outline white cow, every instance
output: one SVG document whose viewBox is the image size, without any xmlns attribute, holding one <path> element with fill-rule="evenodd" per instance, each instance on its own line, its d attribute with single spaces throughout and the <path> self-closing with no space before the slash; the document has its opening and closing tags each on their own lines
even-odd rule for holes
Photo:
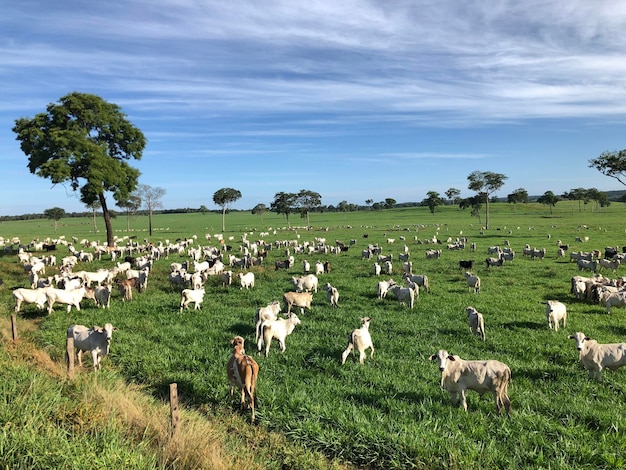
<svg viewBox="0 0 626 470">
<path fill-rule="evenodd" d="M 244 289 L 254 288 L 255 282 L 255 277 L 253 272 L 249 272 L 245 274 L 240 272 L 241 273 L 238 273 L 240 281 L 240 289 Z"/>
<path fill-rule="evenodd" d="M 377 284 L 377 295 L 378 299 L 382 299 L 385 298 L 390 288 L 396 285 L 395 280 L 394 282 L 391 278 L 387 281 L 379 281 Z"/>
<path fill-rule="evenodd" d="M 184 309 L 188 308 L 189 303 L 194 302 L 194 310 L 200 310 L 204 297 L 205 293 L 205 288 L 195 290 L 193 289 L 184 289 L 181 294 L 180 313 L 182 313 Z"/>
<path fill-rule="evenodd" d="M 626 291 L 620 291 L 618 292 L 609 294 L 606 298 L 605 303 L 607 315 L 611 313 L 611 307 L 622 307 L 626 306 Z"/>
<path fill-rule="evenodd" d="M 319 282 L 317 276 L 313 274 L 309 274 L 309 275 L 297 277 L 292 277 L 292 282 L 295 287 L 296 292 L 311 291 L 311 290 L 317 293 L 318 287 Z"/>
<path fill-rule="evenodd" d="M 20 309 L 22 303 L 34 303 L 39 310 L 43 310 L 45 304 L 47 300 L 46 293 L 46 288 L 26 289 L 28 288 L 18 288 L 13 291 L 13 297 L 16 303 L 15 308 L 15 312 L 18 313 Z"/>
<path fill-rule="evenodd" d="M 428 358 L 432 361 L 437 359 L 441 376 L 441 387 L 450 393 L 452 404 L 457 407 L 460 399 L 463 410 L 467 411 L 466 390 L 473 390 L 482 395 L 490 391 L 495 399 L 496 409 L 499 414 L 503 406 L 510 416 L 511 404 L 507 392 L 508 384 L 511 378 L 510 368 L 502 362 L 494 360 L 464 360 L 456 355 L 451 355 L 445 350 L 440 350 Z"/>
<path fill-rule="evenodd" d="M 102 328 L 95 326 L 89 329 L 82 325 L 73 325 L 68 328 L 67 333 L 67 338 L 73 338 L 74 344 L 74 349 L 76 350 L 79 366 L 82 366 L 82 353 L 87 351 L 91 354 L 94 371 L 101 369 L 101 359 L 105 356 L 109 354 L 111 341 L 113 332 L 118 330 L 117 327 L 113 327 L 109 322 Z"/>
<path fill-rule="evenodd" d="M 73 290 L 68 290 L 53 288 L 49 288 L 45 289 L 46 293 L 46 298 L 48 306 L 48 314 L 52 313 L 54 304 L 59 303 L 66 304 L 68 314 L 73 306 L 78 310 L 80 310 L 80 303 L 84 298 L 86 291 L 85 287 L 81 287 Z"/>
<path fill-rule="evenodd" d="M 338 307 L 338 303 L 339 295 L 338 290 L 329 283 L 327 283 L 324 287 L 327 293 L 327 300 L 329 301 L 330 305 L 334 307 Z"/>
<path fill-rule="evenodd" d="M 401 303 L 405 304 L 413 310 L 415 298 L 415 290 L 410 287 L 403 287 L 399 285 L 395 285 L 388 290 L 393 293 L 397 300 Z"/>
<path fill-rule="evenodd" d="M 590 379 L 595 377 L 598 382 L 601 381 L 603 369 L 617 370 L 619 367 L 626 366 L 626 343 L 601 344 L 596 341 L 591 339 L 581 332 L 577 332 L 573 335 L 569 335 L 569 339 L 575 339 L 576 347 L 579 352 L 579 360 L 588 372 Z"/>
<path fill-rule="evenodd" d="M 476 275 L 473 274 L 469 272 L 465 272 L 464 276 L 465 276 L 468 288 L 468 291 L 472 289 L 473 289 L 475 293 L 479 293 L 480 292 L 481 282 L 480 278 Z"/>
<path fill-rule="evenodd" d="M 564 329 L 566 327 L 566 323 L 567 317 L 566 306 L 562 302 L 554 300 L 548 300 L 546 303 L 546 316 L 548 323 L 549 328 L 552 329 L 554 324 L 554 330 L 558 332 L 559 326 L 559 322 L 562 321 Z"/>
<path fill-rule="evenodd" d="M 372 358 L 374 351 L 373 343 L 369 331 L 369 325 L 372 318 L 366 317 L 361 318 L 361 327 L 352 331 L 349 335 L 347 347 L 342 353 L 341 364 L 343 365 L 351 351 L 355 348 L 359 351 L 359 360 L 360 364 L 363 364 L 366 357 L 366 350 L 370 348 L 370 359 Z"/>
<path fill-rule="evenodd" d="M 479 312 L 473 307 L 469 305 L 466 309 L 469 325 L 469 329 L 472 334 L 480 336 L 484 342 L 486 338 L 483 314 Z"/>
<path fill-rule="evenodd" d="M 285 314 L 285 319 L 281 318 L 274 320 L 265 320 L 261 323 L 260 328 L 261 333 L 257 343 L 259 356 L 261 353 L 264 342 L 265 344 L 265 356 L 269 356 L 269 351 L 272 339 L 277 339 L 280 345 L 281 351 L 283 354 L 286 348 L 285 343 L 286 336 L 292 333 L 296 325 L 302 323 L 295 313 Z"/>
<path fill-rule="evenodd" d="M 261 323 L 265 320 L 273 320 L 277 319 L 281 309 L 279 300 L 276 300 L 264 307 L 260 307 L 256 312 L 255 319 L 256 324 L 255 329 L 256 330 L 255 337 L 255 342 L 258 342 L 261 333 L 260 329 Z"/>
</svg>

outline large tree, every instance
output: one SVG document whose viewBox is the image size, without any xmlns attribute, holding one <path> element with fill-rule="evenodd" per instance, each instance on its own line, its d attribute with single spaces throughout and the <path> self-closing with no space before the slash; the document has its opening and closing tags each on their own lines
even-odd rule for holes
<svg viewBox="0 0 626 470">
<path fill-rule="evenodd" d="M 225 230 L 225 215 L 226 211 L 230 206 L 234 202 L 240 199 L 243 196 L 239 190 L 231 188 L 221 188 L 215 192 L 213 196 L 213 200 L 215 204 L 221 207 L 222 211 L 222 232 L 226 231 Z"/>
<path fill-rule="evenodd" d="M 589 160 L 589 166 L 596 169 L 605 175 L 614 178 L 622 184 L 626 186 L 626 149 L 623 150 L 610 152 L 608 151 L 603 152 L 598 158 Z"/>
<path fill-rule="evenodd" d="M 86 204 L 99 203 L 104 217 L 107 234 L 107 244 L 111 247 L 114 243 L 110 214 L 105 195 L 110 192 L 116 202 L 123 201 L 136 188 L 140 172 L 126 162 L 131 158 L 139 160 L 147 142 L 142 132 L 127 120 L 120 107 L 92 94 L 73 92 L 60 98 L 59 102 L 49 104 L 45 113 L 38 114 L 33 118 L 18 118 L 13 129 L 21 143 L 21 149 L 29 158 L 28 168 L 31 173 L 51 180 L 53 184 L 69 183 L 73 191 L 80 191 L 80 200 Z"/>
<path fill-rule="evenodd" d="M 293 193 L 280 192 L 275 194 L 274 199 L 270 205 L 270 209 L 278 214 L 282 214 L 285 215 L 288 227 L 289 229 L 290 227 L 289 215 L 295 211 L 297 198 L 297 194 Z"/>
<path fill-rule="evenodd" d="M 421 204 L 428 206 L 432 214 L 434 215 L 436 208 L 443 203 L 443 201 L 438 192 L 434 191 L 428 191 L 427 194 L 427 198 L 423 200 Z"/>
<path fill-rule="evenodd" d="M 153 229 L 152 220 L 153 211 L 162 207 L 161 198 L 165 195 L 166 191 L 163 187 L 154 187 L 144 184 L 140 184 L 135 194 L 140 198 L 142 204 L 148 212 L 149 220 L 149 235 L 152 236 Z"/>
<path fill-rule="evenodd" d="M 44 215 L 45 217 L 54 221 L 54 229 L 56 233 L 59 221 L 64 217 L 66 213 L 64 209 L 59 207 L 55 207 L 44 210 Z"/>
<path fill-rule="evenodd" d="M 478 196 L 484 199 L 486 206 L 486 212 L 485 225 L 486 229 L 489 229 L 489 196 L 503 186 L 505 181 L 508 177 L 501 173 L 474 171 L 467 178 L 469 182 L 468 188 L 471 190 L 476 192 Z"/>
<path fill-rule="evenodd" d="M 306 190 L 302 189 L 297 195 L 296 204 L 302 216 L 306 218 L 307 224 L 307 229 L 311 228 L 310 227 L 310 211 L 321 206 L 321 195 L 318 193 L 310 190 Z"/>
<path fill-rule="evenodd" d="M 542 204 L 548 205 L 550 209 L 550 214 L 552 214 L 552 209 L 560 199 L 560 198 L 551 191 L 546 191 L 543 195 L 538 198 L 537 201 L 538 202 Z"/>
</svg>

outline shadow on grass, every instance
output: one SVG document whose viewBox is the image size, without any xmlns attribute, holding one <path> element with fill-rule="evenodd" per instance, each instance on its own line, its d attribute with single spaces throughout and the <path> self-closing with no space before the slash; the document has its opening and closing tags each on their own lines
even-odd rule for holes
<svg viewBox="0 0 626 470">
<path fill-rule="evenodd" d="M 515 321 L 511 322 L 502 323 L 502 327 L 506 329 L 512 330 L 525 329 L 542 330 L 546 328 L 545 322 L 521 321 Z"/>
<path fill-rule="evenodd" d="M 255 335 L 255 327 L 249 324 L 240 322 L 233 324 L 228 327 L 228 331 L 234 335 L 232 336 L 241 336 L 245 338 Z"/>
</svg>

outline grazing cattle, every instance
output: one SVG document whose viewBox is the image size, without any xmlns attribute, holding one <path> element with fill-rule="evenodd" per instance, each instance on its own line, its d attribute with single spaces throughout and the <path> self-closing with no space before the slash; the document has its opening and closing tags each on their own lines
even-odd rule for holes
<svg viewBox="0 0 626 470">
<path fill-rule="evenodd" d="M 591 339 L 581 332 L 577 332 L 573 335 L 569 335 L 569 339 L 575 339 L 576 347 L 579 352 L 579 360 L 588 372 L 590 378 L 595 378 L 599 383 L 602 378 L 602 370 L 606 368 L 614 370 L 626 365 L 626 343 L 601 344 L 596 341 Z"/>
<path fill-rule="evenodd" d="M 324 273 L 330 273 L 331 269 L 331 265 L 329 261 L 325 261 L 323 264 Z"/>
<path fill-rule="evenodd" d="M 460 403 L 467 412 L 466 390 L 474 390 L 481 396 L 490 391 L 495 399 L 496 409 L 499 415 L 503 406 L 510 416 L 511 404 L 507 392 L 508 384 L 511 378 L 510 368 L 502 362 L 494 360 L 464 360 L 455 355 L 451 355 L 445 350 L 440 350 L 428 358 L 432 361 L 437 359 L 441 376 L 440 386 L 450 393 L 452 404 L 456 407 Z"/>
<path fill-rule="evenodd" d="M 185 286 L 190 284 L 192 276 L 192 274 L 185 271 L 177 271 L 169 273 L 170 286 Z"/>
<path fill-rule="evenodd" d="M 97 286 L 94 291 L 94 301 L 98 307 L 106 308 L 110 308 L 110 300 L 112 289 L 112 285 L 108 284 L 102 286 Z"/>
<path fill-rule="evenodd" d="M 391 261 L 385 261 L 384 265 L 385 267 L 385 272 L 387 275 L 391 275 L 393 270 L 393 266 Z"/>
<path fill-rule="evenodd" d="M 374 351 L 373 343 L 369 331 L 369 325 L 372 318 L 366 317 L 361 318 L 361 327 L 354 330 L 349 334 L 347 348 L 342 352 L 341 363 L 343 365 L 351 351 L 355 348 L 359 353 L 359 360 L 360 364 L 363 364 L 366 357 L 366 350 L 370 348 L 370 359 L 372 358 Z"/>
<path fill-rule="evenodd" d="M 611 260 L 605 259 L 599 259 L 598 261 L 600 268 L 605 268 L 610 269 L 614 272 L 617 270 L 621 263 L 622 262 L 618 259 Z"/>
<path fill-rule="evenodd" d="M 59 303 L 66 304 L 68 314 L 73 306 L 78 310 L 80 310 L 80 303 L 84 297 L 86 292 L 85 288 L 82 287 L 77 289 L 69 291 L 61 289 L 51 288 L 46 288 L 45 290 L 48 307 L 48 314 L 52 313 L 54 304 Z"/>
<path fill-rule="evenodd" d="M 101 370 L 101 361 L 103 357 L 109 354 L 111 341 L 113 332 L 118 330 L 117 327 L 113 327 L 110 323 L 106 323 L 103 328 L 96 326 L 89 329 L 82 325 L 73 325 L 68 328 L 67 333 L 67 338 L 73 338 L 74 348 L 76 350 L 79 366 L 82 366 L 82 352 L 88 352 L 91 354 L 94 371 Z M 73 354 L 73 351 L 66 351 L 66 355 Z M 69 356 L 67 358 L 69 363 Z"/>
<path fill-rule="evenodd" d="M 396 285 L 395 280 L 394 282 L 391 278 L 387 281 L 379 281 L 377 284 L 377 295 L 378 299 L 382 299 L 385 298 L 390 288 Z"/>
<path fill-rule="evenodd" d="M 122 301 L 132 301 L 133 297 L 132 296 L 132 289 L 137 286 L 137 279 L 126 279 L 120 280 L 119 278 L 116 282 L 119 292 L 122 298 Z"/>
<path fill-rule="evenodd" d="M 595 273 L 597 271 L 599 264 L 597 260 L 589 261 L 591 260 L 582 259 L 577 260 L 577 264 L 579 271 L 588 270 L 589 270 Z"/>
<path fill-rule="evenodd" d="M 240 289 L 247 289 L 254 288 L 255 282 L 255 277 L 253 272 L 249 272 L 245 274 L 243 273 L 239 273 L 240 287 Z"/>
<path fill-rule="evenodd" d="M 181 294 L 180 313 L 182 313 L 184 309 L 188 308 L 189 303 L 194 302 L 194 310 L 200 310 L 204 298 L 205 292 L 205 288 L 195 290 L 193 289 L 184 289 Z"/>
<path fill-rule="evenodd" d="M 292 282 L 296 290 L 296 292 L 311 291 L 311 290 L 317 293 L 318 289 L 318 284 L 319 282 L 317 277 L 313 273 L 308 275 L 299 277 L 292 277 Z"/>
<path fill-rule="evenodd" d="M 268 357 L 272 339 L 278 340 L 282 352 L 284 352 L 286 348 L 285 343 L 286 336 L 290 335 L 295 328 L 295 326 L 301 323 L 301 321 L 295 313 L 287 313 L 284 318 L 278 318 L 275 320 L 265 320 L 261 323 L 260 330 L 260 335 L 257 343 L 258 353 L 261 354 L 263 344 L 265 344 L 265 357 Z"/>
<path fill-rule="evenodd" d="M 466 308 L 466 312 L 468 319 L 470 332 L 475 335 L 481 337 L 484 342 L 486 340 L 486 336 L 484 323 L 484 319 L 483 314 L 479 312 L 473 307 L 469 306 Z"/>
<path fill-rule="evenodd" d="M 475 275 L 470 272 L 465 272 L 464 276 L 465 276 L 468 288 L 468 291 L 472 289 L 473 289 L 475 294 L 480 292 L 481 282 L 480 278 L 476 275 Z"/>
<path fill-rule="evenodd" d="M 406 274 L 405 273 L 404 278 L 409 280 L 413 282 L 419 286 L 420 287 L 424 288 L 427 293 L 430 293 L 429 279 L 426 275 L 422 274 Z"/>
<path fill-rule="evenodd" d="M 258 365 L 252 357 L 245 354 L 244 344 L 244 340 L 241 336 L 237 336 L 230 342 L 233 346 L 233 351 L 227 363 L 227 375 L 230 385 L 231 396 L 234 396 L 234 388 L 237 387 L 241 389 L 240 409 L 243 411 L 247 406 L 251 409 L 251 421 L 254 422 L 255 418 L 255 403 L 256 399 L 255 392 L 259 369 Z M 246 399 L 248 404 L 246 405 Z"/>
<path fill-rule="evenodd" d="M 227 287 L 231 285 L 233 276 L 233 271 L 229 270 L 227 271 L 223 271 L 221 274 L 222 285 L 223 287 Z"/>
<path fill-rule="evenodd" d="M 626 291 L 620 291 L 618 292 L 609 294 L 605 301 L 606 311 L 607 315 L 611 313 L 611 307 L 622 307 L 626 306 Z"/>
<path fill-rule="evenodd" d="M 310 310 L 312 299 L 312 292 L 288 292 L 283 295 L 283 299 L 285 303 L 287 309 L 287 313 L 290 313 L 292 306 L 300 307 L 302 315 L 304 312 L 304 307 Z"/>
<path fill-rule="evenodd" d="M 257 342 L 260 336 L 260 327 L 261 323 L 265 320 L 273 320 L 277 319 L 280 312 L 280 302 L 276 300 L 264 307 L 260 307 L 256 312 L 255 319 L 256 324 L 255 329 L 256 330 L 255 337 L 255 342 Z"/>
<path fill-rule="evenodd" d="M 311 268 L 311 266 L 308 260 L 304 260 L 303 263 L 303 272 L 305 275 L 308 274 Z"/>
<path fill-rule="evenodd" d="M 460 260 L 459 263 L 459 269 L 464 270 L 471 270 L 473 267 L 473 260 Z"/>
<path fill-rule="evenodd" d="M 326 291 L 327 295 L 327 300 L 329 301 L 330 305 L 334 307 L 338 307 L 338 303 L 339 295 L 338 290 L 329 283 L 328 283 L 323 287 Z"/>
<path fill-rule="evenodd" d="M 438 250 L 430 249 L 425 252 L 426 259 L 438 259 L 441 257 L 442 251 L 441 249 Z"/>
<path fill-rule="evenodd" d="M 494 267 L 500 267 L 503 265 L 504 261 L 503 253 L 500 253 L 498 258 L 495 258 L 489 257 L 485 259 L 486 264 L 486 268 L 488 269 L 493 266 Z"/>
<path fill-rule="evenodd" d="M 380 276 L 382 271 L 382 269 L 379 263 L 377 262 L 375 262 L 373 266 L 373 271 L 375 276 Z"/>
<path fill-rule="evenodd" d="M 16 304 L 15 307 L 15 312 L 19 313 L 22 303 L 30 303 L 35 304 L 39 310 L 43 310 L 45 304 L 47 300 L 45 288 L 28 289 L 24 288 L 19 288 L 14 290 L 12 294 Z"/>
<path fill-rule="evenodd" d="M 403 287 L 399 285 L 395 285 L 388 290 L 393 293 L 396 298 L 399 302 L 408 306 L 413 310 L 415 298 L 415 289 L 408 287 Z"/>
<path fill-rule="evenodd" d="M 558 332 L 559 326 L 559 322 L 562 321 L 564 329 L 566 327 L 566 323 L 567 317 L 566 306 L 562 302 L 553 300 L 548 300 L 546 303 L 546 316 L 548 323 L 549 328 L 552 329 L 554 324 L 554 330 Z"/>
</svg>

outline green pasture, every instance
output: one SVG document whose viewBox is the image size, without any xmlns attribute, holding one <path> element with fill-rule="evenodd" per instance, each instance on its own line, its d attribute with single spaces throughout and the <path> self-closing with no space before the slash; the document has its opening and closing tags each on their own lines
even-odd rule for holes
<svg viewBox="0 0 626 470">
<path fill-rule="evenodd" d="M 38 321 L 37 341 L 56 361 L 64 361 L 65 331 L 73 322 L 88 325 L 110 322 L 119 328 L 104 369 L 115 369 L 130 382 L 142 383 L 153 395 L 166 399 L 169 384 L 176 381 L 182 401 L 214 417 L 238 412 L 229 394 L 225 368 L 233 335 L 245 336 L 247 352 L 256 356 L 259 366 L 257 425 L 283 433 L 293 442 L 362 468 L 479 468 L 622 468 L 626 463 L 626 378 L 624 371 L 605 372 L 602 384 L 589 380 L 567 335 L 579 330 L 602 342 L 621 342 L 626 338 L 626 311 L 617 308 L 607 316 L 602 306 L 575 300 L 569 292 L 570 278 L 580 272 L 568 257 L 557 258 L 557 239 L 574 251 L 626 245 L 626 207 L 618 202 L 602 209 L 563 200 L 552 211 L 540 204 L 491 204 L 490 230 L 481 230 L 481 220 L 453 206 L 440 207 L 433 216 L 426 208 L 311 214 L 311 231 L 297 214 L 291 216 L 289 231 L 284 217 L 269 213 L 260 216 L 242 212 L 227 213 L 225 237 L 238 257 L 243 232 L 249 240 L 314 242 L 316 237 L 355 243 L 347 252 L 336 254 L 294 254 L 296 261 L 292 269 L 275 271 L 273 262 L 286 257 L 285 248 L 272 249 L 263 267 L 253 267 L 257 284 L 251 291 L 222 287 L 219 279 L 209 278 L 202 310 L 179 313 L 180 289 L 169 286 L 169 263 L 189 258 L 176 255 L 156 262 L 147 290 L 124 304 L 115 291 L 110 311 L 101 310 L 84 300 L 82 310 L 68 314 L 60 306 L 49 317 L 28 305 L 21 316 Z M 329 306 L 323 289 L 314 295 L 312 310 L 300 316 L 302 322 L 288 338 L 284 355 L 273 343 L 269 357 L 257 356 L 254 341 L 254 311 L 291 290 L 291 277 L 302 274 L 302 260 L 331 262 L 331 273 L 320 275 L 320 285 L 329 282 L 341 293 L 337 310 Z M 468 359 L 497 359 L 511 366 L 513 380 L 509 390 L 513 408 L 511 418 L 496 415 L 493 397 L 468 392 L 468 412 L 451 406 L 448 393 L 440 389 L 438 367 L 427 359 L 440 348 Z M 132 218 L 127 232 L 125 216 L 114 220 L 116 235 L 154 242 L 197 237 L 194 245 L 217 245 L 214 235 L 221 232 L 221 214 L 160 214 L 153 219 L 154 235 L 147 236 L 147 217 Z M 380 244 L 384 254 L 394 253 L 394 280 L 401 282 L 399 254 L 409 247 L 414 273 L 427 274 L 433 292 L 422 292 L 413 310 L 399 304 L 391 294 L 383 301 L 376 299 L 376 279 L 372 270 L 373 260 L 361 260 L 361 252 L 369 242 Z M 104 241 L 103 221 L 97 220 L 101 232 L 95 233 L 92 219 L 62 219 L 55 235 L 52 220 L 0 222 L 0 237 L 19 237 L 23 244 L 34 238 L 64 237 Z M 376 351 L 362 366 L 353 354 L 342 367 L 339 360 L 349 334 L 365 315 L 372 318 L 370 329 Z M 28 284 L 15 255 L 4 254 L 0 260 L 4 282 L 0 289 L 0 313 L 7 316 L 13 312 L 11 288 Z M 557 332 L 548 329 L 543 302 L 549 299 L 561 300 L 568 306 L 568 325 Z M 486 269 L 487 246 L 504 245 L 507 240 L 516 253 L 516 259 L 500 268 Z M 483 285 L 480 294 L 469 293 L 457 261 L 472 258 Z M 465 308 L 471 305 L 484 314 L 487 334 L 485 343 L 468 332 Z M 521 251 L 525 244 L 548 250 L 544 260 L 524 258 Z M 463 251 L 446 250 L 447 238 L 468 237 L 468 247 Z M 425 250 L 440 247 L 444 252 L 439 260 L 425 260 Z M 78 270 L 112 266 L 112 260 L 104 259 Z M 443 247 L 417 242 L 435 237 L 444 241 Z M 59 258 L 68 253 L 62 245 L 56 253 Z M 626 276 L 621 268 L 609 277 Z M 468 250 L 473 241 L 477 252 Z"/>
</svg>

